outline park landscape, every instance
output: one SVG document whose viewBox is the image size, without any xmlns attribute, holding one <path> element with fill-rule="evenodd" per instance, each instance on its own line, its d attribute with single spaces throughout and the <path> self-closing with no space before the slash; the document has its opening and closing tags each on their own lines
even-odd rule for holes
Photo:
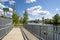
<svg viewBox="0 0 60 40">
<path fill-rule="evenodd" d="M 17 0 L 0 0 L 0 39 L 3 40 L 60 40 L 60 5 L 58 4 L 60 4 L 59 0 L 22 0 L 24 1 L 20 0 L 19 1 Z"/>
</svg>

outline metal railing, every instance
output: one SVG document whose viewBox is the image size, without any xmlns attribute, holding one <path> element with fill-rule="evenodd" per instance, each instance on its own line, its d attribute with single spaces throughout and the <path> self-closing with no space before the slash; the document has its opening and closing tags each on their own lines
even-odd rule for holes
<svg viewBox="0 0 60 40">
<path fill-rule="evenodd" d="M 60 40 L 60 27 L 59 26 L 55 26 L 45 25 L 34 25 L 30 24 L 32 25 L 24 25 L 24 29 L 25 28 L 34 35 L 38 38 L 40 39 L 38 40 Z"/>
<path fill-rule="evenodd" d="M 6 20 L 1 18 L 3 20 L 0 20 L 0 40 L 6 35 L 10 32 L 13 27 L 12 20 L 8 21 L 10 20 Z M 1 24 L 2 24 L 2 25 L 1 26 Z"/>
</svg>

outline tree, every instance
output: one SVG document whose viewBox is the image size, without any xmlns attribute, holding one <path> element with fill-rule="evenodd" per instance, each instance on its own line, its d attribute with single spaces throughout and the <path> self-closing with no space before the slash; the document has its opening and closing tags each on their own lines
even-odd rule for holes
<svg viewBox="0 0 60 40">
<path fill-rule="evenodd" d="M 23 24 L 28 24 L 28 14 L 26 10 L 23 16 Z"/>
<path fill-rule="evenodd" d="M 39 19 L 35 19 L 35 23 L 39 23 L 41 21 Z"/>
<path fill-rule="evenodd" d="M 53 17 L 54 23 L 54 24 L 58 24 L 60 19 L 60 18 L 59 14 L 57 14 Z"/>
<path fill-rule="evenodd" d="M 44 17 L 42 17 L 42 21 L 44 24 Z"/>
<path fill-rule="evenodd" d="M 23 18 L 21 17 L 19 21 L 21 25 L 22 23 L 23 25 Z"/>
<path fill-rule="evenodd" d="M 49 18 L 45 19 L 45 23 L 48 24 L 53 24 L 53 19 L 47 19 Z"/>
<path fill-rule="evenodd" d="M 19 17 L 17 13 L 16 15 L 15 5 L 12 5 L 13 13 L 12 17 L 13 23 L 14 24 L 18 24 L 19 20 Z"/>
<path fill-rule="evenodd" d="M 19 16 L 17 14 L 13 14 L 12 16 L 13 22 L 13 24 L 17 24 L 19 20 Z"/>
</svg>

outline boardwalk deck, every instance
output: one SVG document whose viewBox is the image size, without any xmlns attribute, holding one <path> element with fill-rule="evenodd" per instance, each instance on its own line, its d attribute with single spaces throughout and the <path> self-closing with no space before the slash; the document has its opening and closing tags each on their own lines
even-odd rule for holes
<svg viewBox="0 0 60 40">
<path fill-rule="evenodd" d="M 2 40 L 24 40 L 21 32 L 20 28 L 14 28 L 11 30 L 12 31 L 8 33 Z"/>
</svg>

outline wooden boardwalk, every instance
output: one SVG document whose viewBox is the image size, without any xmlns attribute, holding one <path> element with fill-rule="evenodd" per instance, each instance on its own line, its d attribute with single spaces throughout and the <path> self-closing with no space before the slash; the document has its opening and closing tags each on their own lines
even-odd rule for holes
<svg viewBox="0 0 60 40">
<path fill-rule="evenodd" d="M 2 40 L 24 40 L 22 35 L 21 30 L 20 28 L 14 28 L 11 30 L 12 31 L 8 33 Z"/>
</svg>

